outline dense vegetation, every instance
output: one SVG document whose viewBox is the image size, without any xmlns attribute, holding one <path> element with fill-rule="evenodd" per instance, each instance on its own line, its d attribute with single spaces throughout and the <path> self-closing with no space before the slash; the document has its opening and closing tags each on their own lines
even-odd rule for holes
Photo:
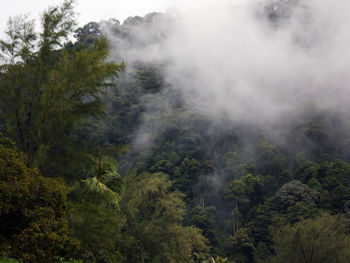
<svg viewBox="0 0 350 263">
<path fill-rule="evenodd" d="M 346 262 L 350 257 L 350 157 L 349 152 L 350 132 L 349 119 L 330 110 L 326 111 L 309 105 L 294 115 L 287 116 L 276 124 L 259 124 L 243 121 L 233 121 L 225 117 L 209 117 L 194 110 L 190 103 L 163 78 L 162 63 L 147 64 L 139 62 L 114 63 L 108 60 L 110 50 L 119 47 L 110 46 L 99 23 L 92 22 L 75 31 L 76 42 L 69 41 L 70 34 L 74 32 L 75 20 L 71 1 L 66 1 L 62 6 L 49 8 L 42 16 L 42 33 L 36 35 L 33 25 L 22 16 L 10 20 L 6 39 L 0 42 L 2 64 L 0 70 L 0 231 L 0 262 L 85 262 L 145 262 L 250 262 Z M 147 26 L 162 14 L 150 14 L 144 18 L 138 17 L 127 19 L 122 26 L 115 20 L 105 21 L 104 26 L 114 36 L 136 45 L 143 45 L 133 35 L 134 28 Z"/>
</svg>

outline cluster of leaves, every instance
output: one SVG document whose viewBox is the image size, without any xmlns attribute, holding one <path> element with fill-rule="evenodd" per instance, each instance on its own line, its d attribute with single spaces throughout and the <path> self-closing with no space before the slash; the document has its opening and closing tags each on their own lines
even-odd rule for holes
<svg viewBox="0 0 350 263">
<path fill-rule="evenodd" d="M 104 38 L 97 38 L 89 48 L 69 47 L 63 48 L 67 39 L 74 28 L 75 22 L 72 1 L 66 1 L 62 6 L 49 8 L 43 15 L 42 20 L 43 31 L 38 37 L 34 30 L 33 24 L 20 17 L 9 22 L 9 29 L 6 33 L 8 39 L 0 41 L 0 47 L 4 63 L 0 67 L 1 76 L 0 80 L 1 94 L 0 100 L 2 118 L 6 119 L 7 130 L 19 136 L 14 136 L 18 144 L 27 155 L 27 164 L 32 167 L 35 161 L 38 161 L 37 155 L 45 153 L 62 135 L 65 129 L 71 129 L 83 116 L 95 115 L 102 112 L 103 96 L 107 87 L 113 85 L 111 81 L 122 66 L 112 62 L 104 62 L 108 56 L 108 41 Z"/>
<path fill-rule="evenodd" d="M 271 257 L 269 262 L 280 262 L 282 261 L 290 263 L 303 262 L 332 262 L 336 263 L 345 262 L 350 258 L 350 250 L 349 221 L 343 215 L 331 216 L 328 212 L 316 218 L 303 220 L 294 225 L 287 225 L 280 228 L 274 236 L 274 249 L 276 255 Z"/>
<path fill-rule="evenodd" d="M 74 256 L 78 249 L 80 243 L 71 235 L 66 218 L 66 197 L 69 190 L 62 180 L 42 177 L 37 169 L 29 168 L 25 165 L 26 156 L 18 151 L 12 141 L 0 136 L 0 223 L 0 243 L 2 256 L 19 258 L 27 262 L 56 262 L 57 256 Z"/>
</svg>

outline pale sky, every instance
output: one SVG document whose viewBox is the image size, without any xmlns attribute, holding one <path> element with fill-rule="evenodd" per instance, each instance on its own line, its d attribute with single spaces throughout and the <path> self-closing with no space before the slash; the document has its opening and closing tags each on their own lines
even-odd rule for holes
<svg viewBox="0 0 350 263">
<path fill-rule="evenodd" d="M 115 18 L 121 21 L 130 16 L 140 15 L 142 16 L 150 12 L 163 12 L 170 8 L 185 4 L 186 0 L 76 0 L 75 9 L 79 14 L 78 19 L 79 25 L 83 25 L 91 21 L 99 22 L 101 20 L 106 20 L 110 18 Z M 26 0 L 1 0 L 2 3 L 0 11 L 0 34 L 1 36 L 6 29 L 7 20 L 11 16 L 30 13 L 30 18 L 35 18 L 38 25 L 40 15 L 48 6 L 60 4 L 64 0 L 34 0 L 30 1 Z M 191 0 L 187 0 L 187 2 L 191 2 Z"/>
</svg>

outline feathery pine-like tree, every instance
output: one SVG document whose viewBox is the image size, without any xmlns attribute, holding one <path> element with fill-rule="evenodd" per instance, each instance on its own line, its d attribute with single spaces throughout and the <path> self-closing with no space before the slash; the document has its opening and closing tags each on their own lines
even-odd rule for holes
<svg viewBox="0 0 350 263">
<path fill-rule="evenodd" d="M 6 33 L 7 39 L 0 41 L 1 60 L 0 69 L 0 117 L 6 120 L 7 132 L 16 140 L 21 148 L 27 155 L 27 165 L 33 166 L 36 162 L 53 143 L 59 141 L 64 130 L 70 128 L 85 116 L 103 112 L 103 96 L 107 87 L 112 85 L 112 80 L 123 67 L 113 62 L 106 62 L 108 55 L 108 43 L 105 37 L 98 38 L 88 47 L 83 47 L 68 45 L 68 40 L 76 25 L 72 0 L 67 0 L 61 6 L 48 8 L 42 16 L 42 32 L 38 35 L 34 30 L 34 23 L 21 16 L 9 20 Z"/>
</svg>

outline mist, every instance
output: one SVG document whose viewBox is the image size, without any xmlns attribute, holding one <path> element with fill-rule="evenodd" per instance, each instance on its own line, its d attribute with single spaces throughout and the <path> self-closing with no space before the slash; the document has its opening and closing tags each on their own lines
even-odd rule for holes
<svg viewBox="0 0 350 263">
<path fill-rule="evenodd" d="M 145 17 L 145 21 L 138 23 L 136 18 L 128 18 L 118 30 L 128 29 L 132 37 L 127 41 L 114 34 L 108 34 L 112 42 L 112 58 L 126 61 L 130 69 L 134 63 L 161 64 L 164 68 L 164 78 L 171 87 L 181 91 L 186 99 L 191 101 L 194 109 L 209 116 L 227 116 L 234 121 L 263 122 L 274 122 L 287 115 L 296 113 L 304 107 L 310 106 L 342 113 L 347 111 L 349 90 L 348 85 L 350 77 L 347 73 L 350 62 L 349 44 L 350 40 L 350 21 L 347 10 L 350 10 L 350 2 L 343 0 L 335 2 L 323 0 L 298 1 L 294 0 L 268 1 L 220 1 L 179 5 L 178 9 L 172 9 L 164 14 L 151 14 Z M 110 33 L 109 29 L 105 26 L 105 32 Z"/>
<path fill-rule="evenodd" d="M 280 262 L 289 257 L 300 263 L 306 258 L 315 258 L 317 262 L 345 262 L 350 251 L 349 236 L 346 229 L 350 215 L 350 118 L 349 114 L 350 52 L 350 2 L 322 0 L 170 0 L 178 4 L 164 13 L 153 12 L 143 16 L 130 16 L 121 23 L 117 17 L 99 22 L 91 22 L 74 30 L 73 1 L 66 0 L 61 7 L 49 9 L 43 13 L 44 30 L 35 41 L 26 23 L 15 21 L 7 42 L 0 40 L 0 55 L 9 59 L 0 64 L 0 102 L 0 205 L 6 209 L 0 217 L 0 247 L 6 248 L 0 256 L 35 262 L 49 261 L 76 262 Z M 100 3 L 99 8 L 111 11 L 112 7 Z M 325 236 L 338 238 L 324 242 Z M 151 4 L 146 1 L 143 5 L 151 10 Z M 296 245 L 307 250 L 295 251 Z M 328 230 L 329 225 L 342 226 Z M 39 246 L 45 243 L 47 253 Z"/>
</svg>

